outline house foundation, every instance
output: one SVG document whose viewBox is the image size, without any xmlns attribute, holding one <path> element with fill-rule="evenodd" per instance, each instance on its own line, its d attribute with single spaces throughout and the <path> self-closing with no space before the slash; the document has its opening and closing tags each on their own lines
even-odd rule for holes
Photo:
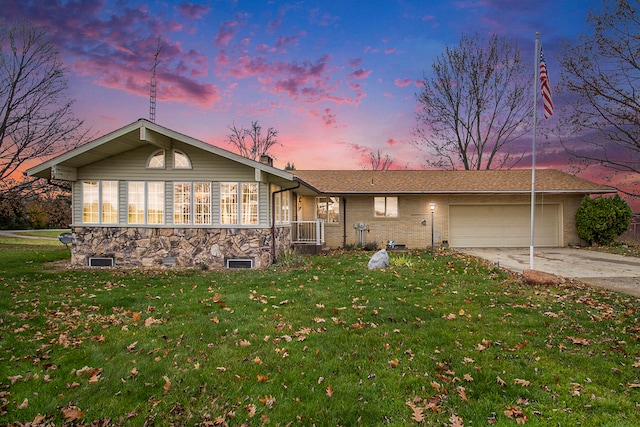
<svg viewBox="0 0 640 427">
<path fill-rule="evenodd" d="M 90 266 L 90 259 L 101 258 L 112 258 L 115 266 L 125 266 L 155 267 L 167 264 L 188 267 L 225 268 L 228 260 L 251 260 L 251 266 L 256 268 L 267 267 L 272 263 L 272 230 L 268 228 L 159 228 L 134 227 L 72 227 L 73 238 L 71 253 L 71 264 L 78 266 Z M 275 228 L 276 257 L 290 246 L 290 229 L 286 227 Z"/>
</svg>

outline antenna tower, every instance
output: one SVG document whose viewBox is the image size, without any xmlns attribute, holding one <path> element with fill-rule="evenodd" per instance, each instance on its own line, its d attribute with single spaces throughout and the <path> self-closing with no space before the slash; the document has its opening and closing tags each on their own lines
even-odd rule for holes
<svg viewBox="0 0 640 427">
<path fill-rule="evenodd" d="M 158 58 L 161 48 L 161 39 L 159 35 L 158 39 L 158 43 L 154 58 L 154 64 L 151 70 L 152 72 L 150 87 L 150 104 L 149 117 L 150 121 L 155 123 L 156 103 L 156 88 L 157 84 L 156 77 L 156 69 L 159 62 Z"/>
</svg>

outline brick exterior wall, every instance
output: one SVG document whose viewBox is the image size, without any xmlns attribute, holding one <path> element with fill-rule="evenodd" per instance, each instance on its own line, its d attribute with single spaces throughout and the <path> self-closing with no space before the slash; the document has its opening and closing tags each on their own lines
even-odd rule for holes
<svg viewBox="0 0 640 427">
<path fill-rule="evenodd" d="M 340 214 L 341 221 L 337 224 L 325 224 L 326 245 L 333 248 L 342 247 L 346 240 L 347 245 L 357 244 L 359 238 L 358 233 L 354 228 L 354 224 L 362 222 L 366 225 L 365 242 L 376 242 L 382 249 L 391 239 L 397 244 L 403 244 L 410 248 L 425 248 L 431 246 L 431 214 L 428 203 L 435 202 L 436 206 L 433 217 L 434 229 L 434 243 L 437 247 L 449 239 L 449 205 L 473 205 L 530 204 L 530 194 L 512 195 L 495 195 L 404 195 L 398 196 L 399 217 L 395 218 L 380 218 L 374 216 L 374 196 L 347 196 L 341 200 L 341 211 L 346 209 L 346 229 L 343 223 L 344 211 Z M 559 215 L 563 220 L 561 242 L 563 246 L 580 243 L 575 223 L 575 214 L 584 195 L 549 195 L 537 193 L 537 203 L 559 205 Z M 298 206 L 303 206 L 299 211 L 299 220 L 313 220 L 315 214 L 314 210 L 309 208 L 314 202 L 315 198 L 309 197 L 302 197 Z"/>
</svg>

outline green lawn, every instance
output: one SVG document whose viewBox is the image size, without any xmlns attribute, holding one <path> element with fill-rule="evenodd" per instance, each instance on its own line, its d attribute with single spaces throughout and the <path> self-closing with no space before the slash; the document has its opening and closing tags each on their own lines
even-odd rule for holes
<svg viewBox="0 0 640 427">
<path fill-rule="evenodd" d="M 0 243 L 0 424 L 38 423 L 49 425 L 209 425 L 313 425 L 322 426 L 427 425 L 640 426 L 640 299 L 574 284 L 549 287 L 529 286 L 486 264 L 454 252 L 392 254 L 392 268 L 368 272 L 366 265 L 371 253 L 351 252 L 305 258 L 297 268 L 234 271 L 87 269 L 67 269 L 68 249 L 59 244 L 47 247 Z"/>
</svg>

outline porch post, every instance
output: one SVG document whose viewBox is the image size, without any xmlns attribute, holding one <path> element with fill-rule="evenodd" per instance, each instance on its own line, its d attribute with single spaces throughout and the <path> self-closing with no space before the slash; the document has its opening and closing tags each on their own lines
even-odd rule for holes
<svg viewBox="0 0 640 427">
<path fill-rule="evenodd" d="M 321 219 L 316 219 L 316 233 L 315 231 L 316 237 L 316 245 L 320 245 L 321 237 L 320 238 L 321 227 L 320 225 Z"/>
</svg>

